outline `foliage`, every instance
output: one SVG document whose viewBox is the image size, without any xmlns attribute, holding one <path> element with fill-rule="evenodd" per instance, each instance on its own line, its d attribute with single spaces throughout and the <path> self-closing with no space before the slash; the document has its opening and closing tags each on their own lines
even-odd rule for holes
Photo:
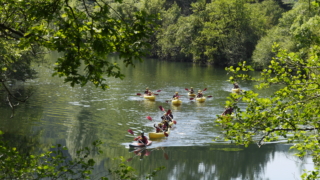
<svg viewBox="0 0 320 180">
<path fill-rule="evenodd" d="M 14 60 L 12 56 L 18 57 L 20 52 L 31 51 L 35 48 L 40 48 L 46 50 L 62 52 L 63 56 L 58 59 L 54 68 L 55 72 L 54 75 L 61 77 L 65 77 L 65 82 L 69 82 L 72 86 L 76 84 L 84 86 L 88 81 L 103 89 L 108 87 L 104 75 L 117 78 L 124 78 L 118 65 L 108 61 L 108 55 L 116 52 L 126 65 L 134 65 L 135 60 L 141 60 L 141 57 L 147 54 L 148 43 L 144 40 L 151 35 L 156 25 L 154 21 L 158 16 L 147 14 L 142 10 L 132 9 L 131 16 L 122 16 L 124 13 L 114 11 L 107 0 L 87 1 L 55 0 L 42 0 L 38 1 L 28 0 L 5 0 L 0 2 L 0 44 L 8 51 L 1 55 L 2 70 L 10 69 Z M 121 0 L 116 0 L 115 3 L 121 3 Z M 23 57 L 20 61 L 26 61 Z"/>
<path fill-rule="evenodd" d="M 68 160 L 67 156 L 63 153 L 68 149 L 59 145 L 56 147 L 52 146 L 52 151 L 46 152 L 39 155 L 26 155 L 18 151 L 16 147 L 11 147 L 0 138 L 0 162 L 1 160 L 0 169 L 0 179 L 40 179 L 44 178 L 57 179 L 75 179 L 79 178 L 84 179 L 89 179 L 92 170 L 95 163 L 93 159 L 88 159 L 89 155 L 93 152 L 97 152 L 102 153 L 99 148 L 102 142 L 98 141 L 94 142 L 92 148 L 87 147 L 83 149 L 78 150 L 76 156 L 73 160 Z"/>
<path fill-rule="evenodd" d="M 319 2 L 315 1 L 312 1 L 300 0 L 299 3 L 296 3 L 293 9 L 283 14 L 283 17 L 279 19 L 279 24 L 270 30 L 268 31 L 267 35 L 262 38 L 257 45 L 252 57 L 254 65 L 256 69 L 266 68 L 274 54 L 272 51 L 272 44 L 275 42 L 285 49 L 291 52 L 299 52 L 302 56 L 306 56 L 309 52 L 309 48 L 314 45 L 319 44 L 319 26 L 316 24 L 319 24 Z"/>
<path fill-rule="evenodd" d="M 250 59 L 258 40 L 267 33 L 265 32 L 278 23 L 278 19 L 283 11 L 278 4 L 271 0 L 267 0 L 260 3 L 254 3 L 243 0 L 217 0 L 210 3 L 204 0 L 200 0 L 191 4 L 192 15 L 184 16 L 181 9 L 175 4 L 161 15 L 163 22 L 160 32 L 157 34 L 158 44 L 161 50 L 157 53 L 160 58 L 174 60 L 180 59 L 204 63 L 211 63 L 223 65 L 228 65 L 236 64 L 240 61 Z M 171 24 L 165 22 L 172 22 Z"/>
<path fill-rule="evenodd" d="M 138 176 L 134 174 L 135 169 L 125 164 L 126 159 L 124 157 L 120 157 L 118 158 L 114 158 L 113 160 L 119 162 L 115 163 L 115 164 L 119 165 L 118 166 L 114 168 L 109 168 L 109 172 L 113 175 L 113 179 L 119 179 L 123 180 L 124 179 L 137 180 L 138 178 Z M 152 177 L 155 177 L 158 171 L 162 170 L 166 168 L 162 166 L 155 169 L 144 178 L 148 179 L 152 179 Z"/>
<path fill-rule="evenodd" d="M 45 178 L 52 179 L 93 179 L 92 170 L 94 169 L 95 161 L 91 157 L 94 155 L 103 153 L 100 148 L 102 141 L 97 141 L 93 142 L 91 147 L 87 147 L 77 150 L 76 157 L 72 158 L 68 157 L 68 149 L 60 144 L 56 146 L 52 146 L 50 151 L 36 155 L 29 152 L 23 152 L 15 146 L 11 146 L 3 140 L 2 136 L 0 136 L 0 179 L 41 179 Z M 120 157 L 121 162 L 113 164 L 118 164 L 116 168 L 109 169 L 109 173 L 103 173 L 99 179 L 107 180 L 111 173 L 116 179 L 131 179 L 133 180 L 139 178 L 134 172 L 136 171 L 131 167 L 125 164 L 123 157 Z M 146 180 L 155 176 L 158 171 L 164 169 L 164 167 L 159 167 L 146 176 Z M 95 175 L 94 178 L 98 178 Z M 0 135 L 2 135 L 1 130 Z"/>
<path fill-rule="evenodd" d="M 298 151 L 297 156 L 302 158 L 307 155 L 311 156 L 317 169 L 309 174 L 305 174 L 301 177 L 308 179 L 315 179 L 320 178 L 317 170 L 320 166 L 320 138 L 319 134 L 320 126 L 319 122 L 320 116 L 319 108 L 320 98 L 319 92 L 320 82 L 320 58 L 320 46 L 312 46 L 309 51 L 310 52 L 307 58 L 301 58 L 300 53 L 289 53 L 285 50 L 281 49 L 278 45 L 274 45 L 273 49 L 275 50 L 277 56 L 273 58 L 270 65 L 261 72 L 261 77 L 257 78 L 251 77 L 249 71 L 254 69 L 244 63 L 239 63 L 238 67 L 230 67 L 225 69 L 231 74 L 230 82 L 237 82 L 244 80 L 259 82 L 256 88 L 261 89 L 266 89 L 273 85 L 277 85 L 278 89 L 269 97 L 260 97 L 259 94 L 251 90 L 242 92 L 238 94 L 231 94 L 228 101 L 226 102 L 226 106 L 233 106 L 235 110 L 235 117 L 225 116 L 218 116 L 217 122 L 221 125 L 225 139 L 239 144 L 243 144 L 247 146 L 254 141 L 260 146 L 267 142 L 277 141 L 280 137 L 286 139 L 288 143 L 294 143 L 292 147 Z M 239 108 L 239 103 L 245 104 L 246 108 Z"/>
</svg>

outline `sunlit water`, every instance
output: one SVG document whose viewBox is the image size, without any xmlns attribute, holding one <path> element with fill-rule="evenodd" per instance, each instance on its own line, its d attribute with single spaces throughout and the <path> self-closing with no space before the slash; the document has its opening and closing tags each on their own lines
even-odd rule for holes
<svg viewBox="0 0 320 180">
<path fill-rule="evenodd" d="M 232 85 L 227 81 L 228 77 L 225 71 L 219 68 L 196 65 L 185 63 L 147 60 L 143 63 L 137 63 L 135 68 L 122 69 L 126 76 L 124 80 L 108 78 L 109 89 L 105 91 L 96 88 L 89 84 L 84 87 L 77 86 L 72 88 L 67 84 L 62 83 L 62 79 L 51 77 L 51 72 L 44 64 L 36 68 L 40 71 L 38 79 L 28 82 L 25 86 L 34 88 L 34 94 L 25 104 L 21 104 L 16 110 L 14 119 L 10 119 L 11 112 L 8 106 L 2 105 L 0 111 L 2 118 L 0 122 L 0 129 L 7 134 L 14 134 L 14 138 L 25 137 L 34 143 L 35 148 L 45 150 L 49 145 L 59 143 L 68 146 L 70 155 L 73 157 L 77 148 L 88 146 L 93 141 L 99 139 L 104 142 L 103 149 L 105 154 L 94 157 L 97 164 L 94 178 L 105 172 L 114 163 L 111 158 L 122 156 L 126 159 L 133 158 L 128 164 L 137 169 L 137 173 L 144 179 L 145 174 L 160 166 L 166 166 L 154 179 L 201 179 L 205 180 L 218 179 L 298 179 L 305 169 L 312 169 L 312 164 L 310 159 L 299 160 L 294 157 L 287 144 L 269 144 L 259 148 L 255 145 L 245 148 L 241 146 L 235 146 L 225 142 L 214 142 L 213 139 L 219 136 L 220 129 L 215 124 L 216 115 L 223 113 L 226 98 L 231 92 Z M 158 106 L 163 106 L 166 110 L 171 109 L 177 123 L 172 130 L 169 137 L 157 140 L 153 140 L 153 144 L 148 149 L 146 155 L 136 154 L 127 147 L 134 137 L 126 131 L 131 128 L 137 136 L 140 131 L 147 133 L 154 130 L 153 124 L 159 122 L 163 113 Z M 190 100 L 185 89 L 192 87 L 196 90 L 207 88 L 204 94 L 212 97 L 207 99 L 204 103 L 199 103 L 194 100 Z M 154 91 L 161 90 L 155 101 L 146 100 L 136 93 L 143 93 L 146 87 Z M 183 103 L 179 106 L 172 105 L 169 101 L 175 92 L 179 92 Z M 252 84 L 240 84 L 241 88 L 245 90 L 253 89 Z M 152 116 L 152 121 L 147 120 L 146 116 Z"/>
</svg>

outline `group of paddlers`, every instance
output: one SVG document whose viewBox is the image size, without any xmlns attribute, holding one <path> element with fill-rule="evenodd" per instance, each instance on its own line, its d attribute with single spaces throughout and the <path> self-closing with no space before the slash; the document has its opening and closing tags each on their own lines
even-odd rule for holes
<svg viewBox="0 0 320 180">
<path fill-rule="evenodd" d="M 167 132 L 170 127 L 171 129 L 171 122 L 173 122 L 173 116 L 171 110 L 167 110 L 169 111 L 163 114 L 165 115 L 161 116 L 161 123 L 157 124 L 159 125 L 154 124 L 154 125 L 156 132 L 156 133 L 163 132 Z"/>
<path fill-rule="evenodd" d="M 171 128 L 170 124 L 173 120 L 173 116 L 171 110 L 169 110 L 162 116 L 161 117 L 161 123 L 157 124 L 159 125 L 154 124 L 154 127 L 157 133 L 162 132 L 167 132 L 169 128 Z M 133 140 L 140 142 L 141 143 L 147 144 L 148 142 L 148 138 L 145 136 L 143 130 L 140 135 Z M 233 107 L 226 107 L 224 113 L 223 111 L 222 115 L 231 115 L 233 112 Z M 204 97 L 203 96 L 202 90 L 198 90 L 198 94 L 195 96 L 198 98 Z M 148 87 L 143 94 L 151 96 L 152 94 Z M 180 96 L 178 92 L 175 92 L 174 96 L 173 94 L 173 99 L 179 99 Z M 234 83 L 234 89 L 238 89 L 240 88 L 238 84 L 236 83 Z M 189 91 L 189 94 L 194 94 L 194 91 L 192 86 Z"/>
<path fill-rule="evenodd" d="M 198 98 L 199 98 L 203 97 L 203 93 L 202 90 L 198 90 L 198 92 L 196 96 Z M 174 96 L 173 94 L 173 99 L 179 99 L 180 96 L 178 92 L 175 92 Z M 195 92 L 192 86 L 189 91 L 188 89 L 189 94 L 194 94 Z"/>
<path fill-rule="evenodd" d="M 203 97 L 203 93 L 202 90 L 198 90 L 198 92 L 196 96 L 198 98 L 199 98 Z M 189 93 L 190 94 L 194 94 L 195 93 L 193 89 L 193 87 L 191 87 L 189 91 L 188 89 Z"/>
<path fill-rule="evenodd" d="M 173 116 L 171 110 L 169 110 L 162 116 L 161 117 L 162 122 L 157 125 L 155 123 L 154 126 L 156 130 L 157 133 L 162 132 L 167 132 L 170 127 L 171 129 L 171 125 L 170 125 L 173 120 Z M 140 142 L 138 143 L 142 143 L 146 145 L 148 144 L 148 139 L 145 135 L 144 137 L 144 132 L 142 131 L 139 137 L 134 138 L 134 140 Z"/>
</svg>

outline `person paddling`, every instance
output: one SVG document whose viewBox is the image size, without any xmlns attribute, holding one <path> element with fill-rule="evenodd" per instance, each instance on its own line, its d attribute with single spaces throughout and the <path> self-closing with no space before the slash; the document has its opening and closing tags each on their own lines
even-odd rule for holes
<svg viewBox="0 0 320 180">
<path fill-rule="evenodd" d="M 147 95 L 151 92 L 148 87 L 147 87 L 145 91 L 144 90 L 144 94 L 148 94 Z"/>
<path fill-rule="evenodd" d="M 173 94 L 173 99 L 179 99 L 179 95 L 178 92 L 175 92 L 174 96 Z"/>
<path fill-rule="evenodd" d="M 194 91 L 192 86 L 189 91 L 190 94 L 194 94 Z"/>
<path fill-rule="evenodd" d="M 169 130 L 167 129 L 172 127 L 169 126 L 169 124 L 167 120 L 164 120 L 163 123 L 163 131 L 165 132 Z"/>
<path fill-rule="evenodd" d="M 233 83 L 234 87 L 234 89 L 239 89 L 240 88 L 238 84 L 237 83 Z"/>
<path fill-rule="evenodd" d="M 163 132 L 162 128 L 162 124 L 160 122 L 157 127 L 155 123 L 154 126 L 156 129 L 156 133 Z"/>
<path fill-rule="evenodd" d="M 198 90 L 197 98 L 199 98 L 203 97 L 203 94 L 201 90 Z"/>
<path fill-rule="evenodd" d="M 144 132 L 142 131 L 140 136 L 136 137 L 134 140 L 140 142 L 138 143 L 143 143 L 145 145 L 149 144 L 148 143 L 148 139 L 145 135 L 144 137 Z"/>
<path fill-rule="evenodd" d="M 233 112 L 233 108 L 231 107 L 226 107 L 225 111 L 221 114 L 224 115 L 231 115 Z"/>
</svg>

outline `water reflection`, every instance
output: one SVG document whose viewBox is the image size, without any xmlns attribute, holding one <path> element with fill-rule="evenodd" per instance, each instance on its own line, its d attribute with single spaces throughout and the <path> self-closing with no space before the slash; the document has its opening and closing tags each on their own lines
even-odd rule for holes
<svg viewBox="0 0 320 180">
<path fill-rule="evenodd" d="M 257 146 L 253 145 L 246 149 L 244 147 L 240 146 L 212 144 L 213 145 L 198 147 L 168 147 L 166 148 L 160 147 L 149 149 L 152 153 L 143 162 L 135 161 L 130 162 L 130 165 L 137 168 L 137 169 L 141 174 L 145 174 L 160 166 L 166 166 L 165 170 L 159 172 L 157 176 L 153 179 L 157 180 L 166 179 L 170 180 L 181 179 L 191 180 L 196 179 L 214 180 L 227 179 L 280 179 L 293 179 L 298 176 L 302 170 L 301 168 L 306 168 L 311 167 L 307 164 L 303 164 L 304 162 L 293 157 L 293 152 L 289 152 L 290 145 L 280 145 L 271 144 L 259 149 Z M 273 167 L 277 168 L 276 172 L 270 172 L 269 168 Z M 312 162 L 308 159 L 310 164 Z M 298 161 L 300 165 L 296 164 Z"/>
</svg>

